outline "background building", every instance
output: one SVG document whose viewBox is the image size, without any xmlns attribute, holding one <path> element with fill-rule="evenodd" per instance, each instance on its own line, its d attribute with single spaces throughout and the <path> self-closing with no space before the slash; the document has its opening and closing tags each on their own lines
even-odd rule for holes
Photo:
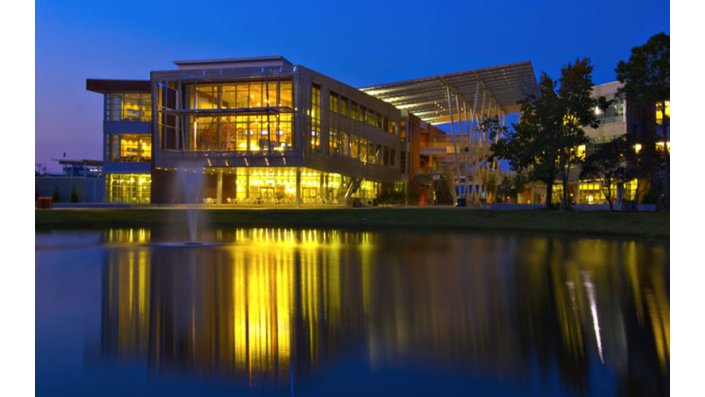
<svg viewBox="0 0 705 397">
<path fill-rule="evenodd" d="M 611 104 L 605 109 L 594 108 L 599 122 L 599 128 L 584 127 L 584 130 L 590 142 L 578 148 L 578 152 L 585 156 L 589 155 L 597 150 L 601 145 L 623 136 L 627 136 L 631 146 L 630 149 L 638 153 L 644 144 L 645 127 L 641 125 L 642 121 L 636 117 L 636 108 L 618 96 L 618 90 L 622 87 L 622 83 L 616 81 L 593 86 L 593 97 L 604 97 Z M 568 186 L 569 196 L 575 204 L 602 204 L 607 205 L 599 179 L 580 179 L 580 173 L 581 169 L 578 165 L 571 170 Z M 611 190 L 618 209 L 624 201 L 634 201 L 637 183 L 636 179 L 632 179 L 625 182 L 612 183 Z M 546 189 L 545 184 L 538 182 L 529 185 L 517 200 L 521 203 L 534 203 L 539 204 L 544 202 Z M 652 108 L 654 116 L 651 135 L 655 135 L 656 142 L 651 142 L 655 147 L 656 152 L 663 151 L 664 146 L 661 114 Z M 562 198 L 562 185 L 557 181 L 553 188 L 552 198 L 553 202 L 560 202 Z M 667 101 L 666 113 L 670 118 L 670 105 Z M 670 139 L 667 145 L 670 153 Z M 670 130 L 666 133 L 670 137 Z"/>
</svg>

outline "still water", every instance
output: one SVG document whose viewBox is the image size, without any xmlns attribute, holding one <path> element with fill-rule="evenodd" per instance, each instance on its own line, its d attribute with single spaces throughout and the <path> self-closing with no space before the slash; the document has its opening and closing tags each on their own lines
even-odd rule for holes
<svg viewBox="0 0 705 397">
<path fill-rule="evenodd" d="M 114 229 L 89 232 L 36 233 L 36 395 L 96 396 L 261 395 L 291 396 L 502 395 L 560 396 L 669 395 L 669 248 L 667 243 L 609 239 L 483 234 L 271 229 L 214 230 L 200 237 L 220 244 L 207 247 L 176 247 L 161 243 L 180 238 L 164 231 L 145 229 Z"/>
</svg>

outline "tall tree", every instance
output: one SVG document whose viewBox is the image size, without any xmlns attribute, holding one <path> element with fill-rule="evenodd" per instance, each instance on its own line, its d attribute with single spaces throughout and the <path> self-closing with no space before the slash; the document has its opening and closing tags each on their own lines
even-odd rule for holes
<svg viewBox="0 0 705 397">
<path fill-rule="evenodd" d="M 670 118 L 666 103 L 670 100 L 670 37 L 664 33 L 659 33 L 651 37 L 644 45 L 632 48 L 628 62 L 620 61 L 616 67 L 617 79 L 625 85 L 618 92 L 626 98 L 629 109 L 634 110 L 636 116 L 631 133 L 638 135 L 640 140 L 644 140 L 642 157 L 660 156 L 652 145 L 656 138 L 657 120 L 657 112 L 660 116 L 665 165 L 664 208 L 668 210 L 670 199 L 670 156 L 668 149 Z M 653 180 L 653 170 L 650 174 Z"/>
<path fill-rule="evenodd" d="M 583 129 L 586 125 L 595 128 L 599 125 L 594 110 L 596 106 L 603 104 L 592 96 L 592 65 L 587 57 L 569 64 L 561 69 L 561 78 L 556 82 L 543 72 L 540 78 L 538 94 L 530 96 L 519 102 L 522 114 L 518 123 L 513 124 L 514 132 L 506 135 L 491 146 L 493 155 L 508 160 L 512 168 L 517 171 L 527 170 L 530 179 L 544 182 L 546 186 L 546 208 L 550 208 L 554 181 L 560 176 L 563 187 L 563 204 L 568 207 L 568 179 L 571 168 L 583 160 L 577 151 L 579 145 L 587 143 L 588 139 Z"/>
</svg>

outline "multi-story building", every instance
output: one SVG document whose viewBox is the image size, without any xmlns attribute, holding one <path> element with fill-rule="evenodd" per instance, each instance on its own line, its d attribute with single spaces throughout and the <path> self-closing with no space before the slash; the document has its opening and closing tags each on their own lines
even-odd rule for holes
<svg viewBox="0 0 705 397">
<path fill-rule="evenodd" d="M 88 79 L 87 90 L 104 94 L 104 115 L 103 132 L 104 136 L 103 169 L 106 189 L 105 200 L 111 203 L 150 203 L 151 191 L 152 125 L 152 112 L 151 89 L 149 81 L 131 80 L 98 80 Z"/>
<path fill-rule="evenodd" d="M 202 61 L 177 61 L 178 70 L 152 72 L 154 148 L 154 202 L 171 202 L 169 188 L 175 176 L 175 171 L 186 160 L 196 160 L 206 166 L 205 201 L 216 203 L 287 203 L 291 204 L 330 203 L 344 203 L 346 198 L 358 197 L 371 200 L 399 180 L 401 175 L 400 158 L 402 143 L 399 132 L 401 113 L 391 105 L 349 86 L 306 68 L 293 64 L 281 57 L 268 57 Z"/>
<path fill-rule="evenodd" d="M 600 145 L 622 136 L 629 135 L 633 137 L 634 145 L 629 149 L 637 152 L 641 150 L 642 145 L 640 141 L 641 129 L 634 115 L 634 109 L 628 104 L 626 100 L 618 95 L 618 91 L 623 85 L 618 81 L 593 86 L 593 97 L 604 97 L 610 104 L 606 109 L 594 108 L 599 122 L 599 128 L 584 127 L 584 131 L 589 139 L 588 144 L 578 147 L 578 153 L 587 156 L 596 150 Z M 607 202 L 602 191 L 603 187 L 600 180 L 580 178 L 580 167 L 575 167 L 571 172 L 568 187 L 570 197 L 575 204 L 606 204 Z M 623 201 L 630 201 L 634 199 L 637 184 L 637 180 L 633 179 L 625 182 L 615 182 L 611 187 L 611 194 L 615 199 L 618 205 Z M 541 183 L 533 183 L 520 198 L 520 202 L 529 203 L 542 203 L 545 197 L 545 185 Z M 655 136 L 656 134 L 655 151 L 663 151 L 664 146 L 661 113 L 654 110 Z M 559 202 L 562 198 L 562 185 L 556 184 L 553 188 L 553 202 Z M 666 114 L 670 117 L 670 105 L 667 100 Z M 670 153 L 670 142 L 666 142 L 668 149 Z"/>
<path fill-rule="evenodd" d="M 403 195 L 418 174 L 429 173 L 446 178 L 448 195 L 454 200 L 457 193 L 454 185 L 472 178 L 468 149 L 483 144 L 478 140 L 474 146 L 469 137 L 477 134 L 477 123 L 483 117 L 517 111 L 516 102 L 534 91 L 537 83 L 529 62 L 427 78 L 362 89 L 358 89 L 277 56 L 266 57 L 186 61 L 176 61 L 177 70 L 153 71 L 148 81 L 88 80 L 87 89 L 105 94 L 104 157 L 108 202 L 178 203 L 187 200 L 173 187 L 178 186 L 179 169 L 199 169 L 204 181 L 198 202 L 218 204 L 334 204 L 374 202 L 377 198 Z M 431 142 L 451 142 L 442 130 L 428 124 L 449 123 L 458 129 L 451 136 L 467 143 L 454 145 L 452 156 L 422 149 Z M 433 139 L 420 139 L 432 131 Z"/>
</svg>

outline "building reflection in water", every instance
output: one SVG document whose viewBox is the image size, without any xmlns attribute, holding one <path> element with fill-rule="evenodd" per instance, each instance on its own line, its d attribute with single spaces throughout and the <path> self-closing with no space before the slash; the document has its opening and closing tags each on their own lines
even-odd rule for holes
<svg viewBox="0 0 705 397">
<path fill-rule="evenodd" d="M 295 377 L 308 376 L 350 352 L 364 352 L 372 368 L 411 363 L 419 366 L 474 371 L 527 382 L 537 368 L 542 377 L 557 369 L 563 386 L 574 393 L 589 392 L 591 372 L 599 364 L 613 373 L 618 394 L 668 394 L 670 343 L 668 246 L 616 240 L 541 238 L 455 234 L 427 235 L 408 233 L 384 234 L 322 230 L 246 229 L 213 232 L 224 245 L 208 248 L 167 248 L 142 244 L 159 235 L 147 230 L 128 229 L 105 232 L 109 248 L 103 280 L 102 350 L 105 357 L 145 360 L 154 372 L 183 370 L 219 374 L 242 380 L 287 383 Z"/>
</svg>

